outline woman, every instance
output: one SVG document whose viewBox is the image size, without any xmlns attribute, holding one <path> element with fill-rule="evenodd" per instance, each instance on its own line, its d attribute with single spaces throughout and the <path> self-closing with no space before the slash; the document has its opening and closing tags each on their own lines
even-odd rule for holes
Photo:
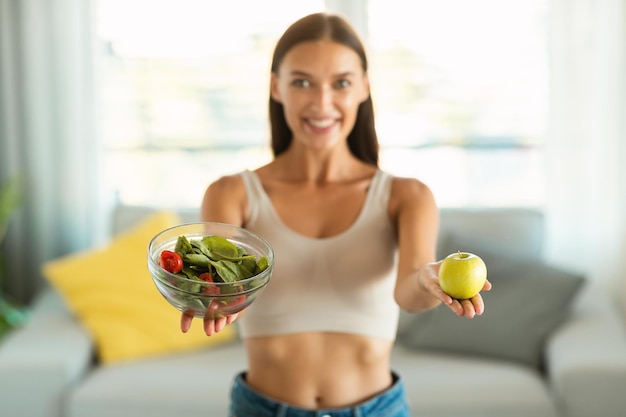
<svg viewBox="0 0 626 417">
<path fill-rule="evenodd" d="M 241 315 L 239 322 L 248 357 L 248 370 L 236 377 L 232 390 L 231 416 L 299 416 L 318 415 L 409 416 L 401 378 L 390 370 L 390 355 L 396 332 L 399 308 L 415 313 L 445 303 L 455 314 L 471 318 L 485 309 L 480 294 L 470 300 L 454 300 L 443 292 L 438 284 L 435 251 L 438 228 L 438 210 L 430 189 L 417 179 L 393 177 L 378 168 L 378 146 L 364 49 L 354 30 L 342 18 L 327 14 L 312 14 L 294 23 L 278 41 L 273 57 L 270 86 L 270 115 L 274 160 L 263 167 L 219 179 L 208 187 L 201 206 L 201 219 L 240 225 L 265 237 L 274 248 L 276 261 L 272 280 L 263 295 Z M 210 336 L 235 320 L 236 316 L 204 322 L 205 333 Z M 190 328 L 192 318 L 183 314 L 180 326 L 185 333 Z"/>
</svg>

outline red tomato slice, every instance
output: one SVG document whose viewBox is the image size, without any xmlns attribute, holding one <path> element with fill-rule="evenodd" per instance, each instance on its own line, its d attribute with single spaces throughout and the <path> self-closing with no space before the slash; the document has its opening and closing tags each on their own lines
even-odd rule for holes
<svg viewBox="0 0 626 417">
<path fill-rule="evenodd" d="M 180 255 L 173 251 L 167 250 L 163 250 L 157 263 L 164 269 L 169 272 L 173 273 L 177 273 L 181 271 L 183 267 L 183 261 Z"/>
<path fill-rule="evenodd" d="M 220 293 L 220 288 L 215 285 L 207 285 L 202 291 L 203 293 L 211 295 L 219 295 Z"/>
<path fill-rule="evenodd" d="M 201 274 L 200 274 L 198 278 L 206 282 L 214 282 L 212 274 L 208 272 L 206 272 Z"/>
<path fill-rule="evenodd" d="M 216 285 L 207 285 L 202 291 L 203 293 L 213 295 L 219 295 L 220 293 L 220 288 Z M 211 274 L 207 272 L 202 274 L 198 277 L 202 280 L 206 282 L 210 282 L 210 283 L 214 282 L 212 274 Z"/>
</svg>

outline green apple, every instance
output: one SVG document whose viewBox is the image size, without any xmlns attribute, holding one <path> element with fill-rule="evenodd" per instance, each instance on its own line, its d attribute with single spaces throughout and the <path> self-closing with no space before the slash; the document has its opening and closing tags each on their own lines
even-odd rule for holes
<svg viewBox="0 0 626 417">
<path fill-rule="evenodd" d="M 473 297 L 481 291 L 487 279 L 487 269 L 483 260 L 477 255 L 470 253 L 457 251 L 459 252 L 448 255 L 441 263 L 438 275 L 440 286 L 445 293 L 456 299 L 468 299 Z"/>
</svg>

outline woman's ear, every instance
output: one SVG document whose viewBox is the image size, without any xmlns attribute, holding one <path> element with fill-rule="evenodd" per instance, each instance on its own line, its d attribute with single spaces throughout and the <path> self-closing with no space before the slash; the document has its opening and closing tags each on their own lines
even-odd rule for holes
<svg viewBox="0 0 626 417">
<path fill-rule="evenodd" d="M 273 100 L 279 103 L 281 103 L 280 94 L 278 86 L 278 78 L 275 72 L 271 72 L 270 87 L 270 95 Z"/>
</svg>

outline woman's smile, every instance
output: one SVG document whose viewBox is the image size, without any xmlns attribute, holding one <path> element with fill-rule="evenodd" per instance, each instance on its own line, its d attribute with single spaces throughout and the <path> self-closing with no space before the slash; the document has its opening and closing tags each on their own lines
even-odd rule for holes
<svg viewBox="0 0 626 417">
<path fill-rule="evenodd" d="M 304 118 L 304 122 L 308 125 L 310 131 L 315 134 L 326 134 L 331 132 L 335 127 L 339 125 L 340 119 L 336 118 Z"/>
</svg>

